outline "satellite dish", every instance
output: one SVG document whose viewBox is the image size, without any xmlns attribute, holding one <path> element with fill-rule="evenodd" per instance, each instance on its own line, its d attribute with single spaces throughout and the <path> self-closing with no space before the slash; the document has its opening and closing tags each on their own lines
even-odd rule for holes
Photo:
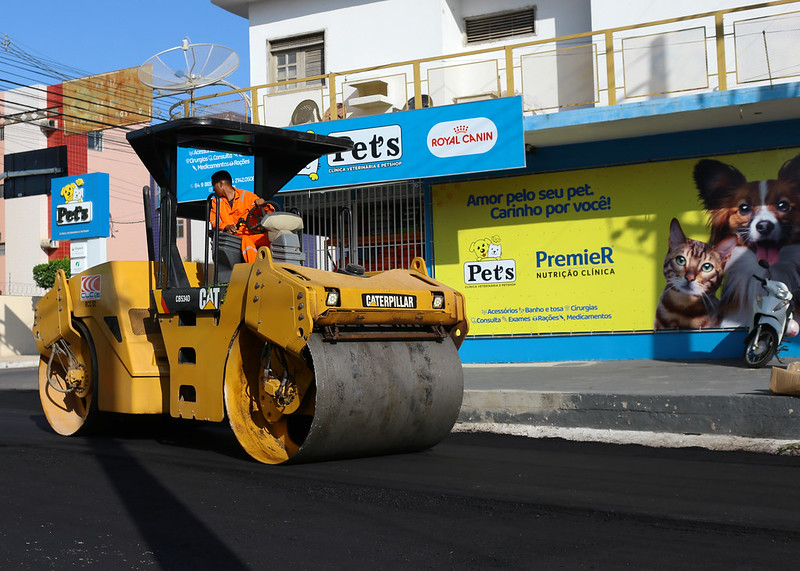
<svg viewBox="0 0 800 571">
<path fill-rule="evenodd" d="M 139 67 L 138 76 L 141 82 L 156 90 L 170 94 L 178 92 L 190 92 L 198 88 L 219 83 L 237 88 L 223 80 L 238 68 L 240 61 L 238 54 L 230 48 L 215 44 L 190 44 L 188 39 L 184 39 L 181 45 L 161 52 L 148 59 Z"/>
</svg>

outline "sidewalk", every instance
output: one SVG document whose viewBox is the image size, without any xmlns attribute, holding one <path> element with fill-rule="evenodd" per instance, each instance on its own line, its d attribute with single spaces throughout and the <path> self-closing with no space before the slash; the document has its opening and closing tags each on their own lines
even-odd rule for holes
<svg viewBox="0 0 800 571">
<path fill-rule="evenodd" d="M 739 360 L 713 361 L 670 361 L 636 360 L 464 366 L 465 394 L 459 420 L 462 429 L 493 424 L 558 428 L 669 433 L 680 435 L 714 435 L 761 439 L 800 440 L 800 397 L 772 395 L 768 388 L 773 365 L 785 367 L 789 360 L 782 365 L 775 360 L 763 369 L 749 369 Z"/>
<path fill-rule="evenodd" d="M 683 437 L 682 445 L 692 445 L 692 437 L 703 435 L 800 443 L 800 397 L 773 395 L 768 391 L 772 365 L 784 367 L 793 359 L 786 359 L 782 365 L 776 361 L 761 369 L 749 369 L 739 360 L 709 361 L 666 361 L 646 360 L 464 365 L 464 397 L 457 430 L 504 432 L 541 436 L 554 436 L 585 440 L 639 442 L 633 435 L 649 433 L 677 435 Z M 15 389 L 35 390 L 35 376 L 18 380 L 14 374 L 0 380 L 0 390 Z M 38 356 L 0 357 L 0 368 L 37 367 Z M 610 431 L 615 435 L 577 434 L 575 430 Z M 725 446 L 729 449 L 743 449 L 740 443 Z M 700 441 L 695 445 L 710 447 Z M 573 431 L 568 437 L 564 431 Z"/>
</svg>

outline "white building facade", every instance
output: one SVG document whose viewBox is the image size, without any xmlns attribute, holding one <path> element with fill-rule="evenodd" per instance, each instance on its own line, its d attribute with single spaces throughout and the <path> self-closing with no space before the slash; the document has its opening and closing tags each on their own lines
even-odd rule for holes
<svg viewBox="0 0 800 571">
<path fill-rule="evenodd" d="M 424 255 L 436 277 L 466 293 L 472 328 L 460 352 L 464 361 L 487 362 L 589 359 L 730 357 L 740 354 L 744 324 L 722 323 L 718 282 L 708 286 L 709 318 L 702 326 L 680 321 L 666 330 L 653 323 L 665 291 L 664 254 L 668 254 L 670 219 L 678 219 L 688 238 L 712 247 L 710 204 L 698 197 L 703 182 L 692 174 L 704 158 L 731 166 L 748 179 L 776 179 L 780 166 L 800 153 L 800 109 L 796 104 L 800 59 L 793 48 L 800 37 L 799 3 L 708 0 L 634 3 L 617 0 L 516 1 L 426 0 L 339 1 L 211 0 L 217 5 L 250 21 L 250 118 L 258 123 L 324 132 L 347 132 L 376 118 L 384 125 L 394 113 L 466 104 L 487 105 L 493 100 L 516 97 L 521 101 L 526 163 L 524 169 L 435 177 L 420 176 L 368 185 L 282 193 L 284 204 L 313 212 L 308 224 L 329 218 L 328 226 L 310 230 L 327 249 L 312 257 L 317 261 L 357 250 L 367 269 L 382 269 L 385 260 L 402 265 L 412 255 Z M 495 254 L 486 262 L 472 258 L 480 243 Z"/>
</svg>

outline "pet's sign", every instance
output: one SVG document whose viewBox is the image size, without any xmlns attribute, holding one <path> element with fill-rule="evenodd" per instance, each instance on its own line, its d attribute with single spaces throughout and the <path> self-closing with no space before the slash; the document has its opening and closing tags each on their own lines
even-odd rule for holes
<svg viewBox="0 0 800 571">
<path fill-rule="evenodd" d="M 514 260 L 499 260 L 495 261 L 482 261 L 468 262 L 464 264 L 464 283 L 470 285 L 496 283 L 503 283 L 514 282 L 516 278 L 516 266 Z"/>
<path fill-rule="evenodd" d="M 334 132 L 330 136 L 350 138 L 354 144 L 352 151 L 336 153 L 328 156 L 328 163 L 331 169 L 346 167 L 353 165 L 364 165 L 389 161 L 397 161 L 402 159 L 403 150 L 402 145 L 402 132 L 399 125 L 391 125 L 383 127 L 363 130 Z"/>
<path fill-rule="evenodd" d="M 310 190 L 334 187 L 512 169 L 525 167 L 522 107 L 520 96 L 478 102 L 427 108 L 407 112 L 379 114 L 293 127 L 318 134 L 350 138 L 355 145 L 351 151 L 332 154 L 310 163 L 281 190 Z"/>
<path fill-rule="evenodd" d="M 77 176 L 55 178 L 51 182 L 51 201 L 52 209 L 51 216 L 52 240 L 78 239 L 109 236 L 109 175 L 105 173 L 91 173 Z"/>
<path fill-rule="evenodd" d="M 92 202 L 68 204 L 57 206 L 56 224 L 59 225 L 79 224 L 91 222 L 92 218 Z"/>
</svg>

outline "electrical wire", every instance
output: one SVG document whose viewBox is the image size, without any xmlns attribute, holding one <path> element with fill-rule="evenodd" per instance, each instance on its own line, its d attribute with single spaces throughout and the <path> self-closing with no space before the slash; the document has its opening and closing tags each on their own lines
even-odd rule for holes
<svg viewBox="0 0 800 571">
<path fill-rule="evenodd" d="M 91 77 L 90 73 L 61 63 L 54 60 L 38 57 L 21 48 L 20 44 L 5 34 L 0 43 L 0 83 L 15 88 L 27 87 L 47 92 L 48 89 L 34 86 L 43 82 L 59 84 L 73 80 Z M 153 100 L 147 96 L 143 98 L 138 90 L 122 87 L 119 94 L 131 105 L 108 104 L 101 101 L 87 99 L 79 97 L 71 97 L 74 101 L 103 109 L 109 114 L 132 114 L 140 115 L 140 107 L 151 106 L 151 113 L 143 117 L 143 122 L 164 120 L 165 112 L 162 107 L 166 105 L 172 106 L 184 98 L 179 94 L 170 94 Z M 100 128 L 104 128 L 117 125 L 102 121 L 89 120 Z M 81 119 L 86 118 L 63 115 L 68 118 Z M 8 77 L 13 77 L 22 81 L 14 81 Z"/>
</svg>

